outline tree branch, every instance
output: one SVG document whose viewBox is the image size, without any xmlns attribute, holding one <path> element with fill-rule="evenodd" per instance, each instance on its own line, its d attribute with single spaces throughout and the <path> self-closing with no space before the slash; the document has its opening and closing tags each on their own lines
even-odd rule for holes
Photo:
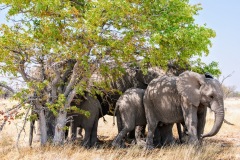
<svg viewBox="0 0 240 160">
<path fill-rule="evenodd" d="M 77 80 L 79 74 L 77 73 L 79 66 L 79 62 L 76 62 L 73 68 L 73 72 L 70 80 L 64 92 L 65 97 L 68 97 L 68 95 L 72 90 L 74 85 L 76 84 Z"/>
<path fill-rule="evenodd" d="M 23 131 L 25 130 L 25 126 L 27 121 L 27 117 L 29 113 L 30 109 L 30 107 L 29 107 L 26 114 L 25 115 L 24 122 L 22 127 L 18 135 L 16 145 L 16 147 L 19 151 L 18 144 L 19 140 L 22 132 Z"/>
<path fill-rule="evenodd" d="M 29 79 L 26 73 L 24 68 L 25 60 L 21 60 L 20 63 L 19 67 L 19 71 L 22 76 L 22 77 L 26 83 L 27 81 L 28 83 Z"/>
<path fill-rule="evenodd" d="M 76 89 L 75 88 L 68 94 L 64 107 L 65 109 L 69 107 L 73 99 L 76 95 Z"/>
<path fill-rule="evenodd" d="M 54 102 L 57 97 L 57 85 L 60 81 L 61 79 L 60 78 L 60 74 L 58 70 L 56 70 L 54 71 L 56 76 L 52 82 L 52 88 L 51 86 L 52 90 L 51 95 L 52 93 L 51 97 L 52 95 L 52 102 Z"/>
<path fill-rule="evenodd" d="M 24 101 L 23 103 L 21 103 L 10 109 L 5 112 L 7 114 L 4 118 L 4 120 L 2 124 L 0 126 L 0 133 L 3 129 L 3 128 L 8 120 L 9 118 L 10 117 L 11 117 L 13 113 L 14 113 L 19 109 L 21 108 L 23 104 L 25 104 L 29 102 L 29 100 Z"/>
<path fill-rule="evenodd" d="M 7 89 L 8 90 L 13 93 L 15 93 L 15 91 L 13 90 L 14 89 L 9 86 L 1 82 L 0 81 L 0 86 Z"/>
<path fill-rule="evenodd" d="M 225 77 L 223 75 L 223 78 L 220 84 L 222 85 L 226 79 L 232 76 L 234 72 L 233 70 L 233 72 Z"/>
</svg>

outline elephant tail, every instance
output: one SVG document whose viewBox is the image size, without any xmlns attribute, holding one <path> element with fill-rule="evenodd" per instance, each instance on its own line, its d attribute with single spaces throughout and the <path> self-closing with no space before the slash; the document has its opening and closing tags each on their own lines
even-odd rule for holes
<svg viewBox="0 0 240 160">
<path fill-rule="evenodd" d="M 100 108 L 100 113 L 103 118 L 103 122 L 106 123 L 107 123 L 107 122 L 103 114 L 102 109 L 100 106 L 99 110 Z"/>
<path fill-rule="evenodd" d="M 116 105 L 113 116 L 113 127 L 115 124 L 115 119 L 116 113 L 119 107 L 119 104 L 117 102 Z"/>
</svg>

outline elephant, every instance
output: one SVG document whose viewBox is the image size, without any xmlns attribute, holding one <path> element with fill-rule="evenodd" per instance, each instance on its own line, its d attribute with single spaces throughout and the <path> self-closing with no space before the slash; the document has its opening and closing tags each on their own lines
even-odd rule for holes
<svg viewBox="0 0 240 160">
<path fill-rule="evenodd" d="M 97 144 L 97 131 L 99 116 L 101 112 L 101 105 L 97 98 L 94 97 L 87 93 L 84 97 L 86 99 L 80 98 L 77 99 L 82 101 L 80 103 L 76 101 L 73 101 L 71 105 L 76 105 L 79 109 L 87 111 L 90 113 L 90 117 L 86 117 L 85 115 L 77 113 L 68 113 L 68 117 L 72 117 L 73 121 L 71 124 L 71 126 L 72 130 L 71 136 L 72 134 L 74 138 L 76 136 L 77 128 L 78 127 L 80 127 L 84 129 L 85 131 L 84 139 L 83 140 L 82 145 L 86 147 L 87 148 L 94 146 Z M 70 125 L 70 124 L 66 124 L 66 125 Z"/>
<path fill-rule="evenodd" d="M 113 90 L 116 90 L 114 91 L 104 91 L 105 90 L 101 88 L 99 89 L 103 91 L 102 94 L 100 95 L 96 95 L 101 104 L 103 113 L 103 115 L 108 115 L 113 116 L 115 107 L 117 101 L 121 95 L 121 93 L 124 93 L 127 89 L 135 87 L 136 88 L 146 89 L 151 80 L 157 77 L 162 76 L 166 73 L 160 68 L 158 67 L 152 67 L 148 68 L 146 74 L 144 74 L 142 70 L 138 67 L 134 67 L 126 66 L 126 72 L 120 77 L 116 80 L 113 80 L 110 85 Z M 101 76 L 96 74 L 96 75 L 91 76 L 93 77 L 91 81 L 99 81 L 99 79 L 103 79 Z M 134 139 L 135 132 L 134 130 L 128 134 L 128 138 L 133 139 Z"/>
<path fill-rule="evenodd" d="M 207 137 L 213 136 L 218 133 L 222 125 L 224 118 L 224 113 L 223 92 L 221 88 L 221 84 L 216 79 L 194 72 L 190 71 L 186 71 L 177 76 L 165 76 L 157 78 L 151 81 L 148 86 L 145 92 L 143 100 L 146 116 L 148 127 L 148 131 L 146 143 L 146 149 L 153 149 L 153 138 L 155 130 L 159 122 L 164 124 L 183 123 L 186 125 L 187 130 L 189 138 L 188 143 L 196 145 L 201 143 L 202 138 Z M 215 114 L 215 121 L 211 131 L 209 133 L 202 135 L 203 134 L 206 118 L 207 107 L 211 108 Z M 170 140 L 172 135 L 171 130 L 172 125 L 168 125 L 166 130 L 169 130 Z"/>
<path fill-rule="evenodd" d="M 143 128 L 145 129 L 146 122 L 145 113 L 143 105 L 143 101 L 144 89 L 136 88 L 130 88 L 123 93 L 117 101 L 115 109 L 114 114 L 117 118 L 118 134 L 115 139 L 112 143 L 113 146 L 120 147 L 125 147 L 123 141 L 122 143 L 122 139 L 127 135 L 127 133 L 135 129 L 135 135 L 136 141 L 139 145 L 143 143 L 141 139 L 141 132 Z"/>
<path fill-rule="evenodd" d="M 77 135 L 77 134 L 81 136 L 79 137 L 83 137 L 82 133 L 83 125 L 84 122 L 81 123 L 82 116 L 83 115 L 74 113 L 69 113 L 68 112 L 67 117 L 71 120 L 65 125 L 71 127 L 70 138 L 73 142 L 76 139 Z M 79 109 L 83 109 L 81 107 L 82 104 L 81 99 L 83 99 L 84 98 L 78 95 L 75 98 L 71 104 L 72 106 L 76 105 Z M 98 104 L 97 107 L 91 109 L 97 110 L 99 111 L 99 115 L 98 119 L 102 117 L 103 117 L 104 124 L 106 121 L 103 114 L 101 105 L 100 107 Z M 65 139 L 67 139 L 69 130 L 66 130 L 65 135 Z M 93 101 L 98 101 L 97 104 L 100 103 L 97 98 Z M 79 127 L 79 131 L 77 133 L 77 127 Z M 88 101 L 88 99 L 87 99 L 83 102 Z M 97 140 L 99 141 L 98 138 Z M 91 112 L 90 113 L 91 115 Z"/>
<path fill-rule="evenodd" d="M 114 116 L 116 115 L 117 118 L 118 134 L 115 139 L 112 143 L 112 145 L 116 147 L 120 147 L 124 148 L 125 146 L 122 140 L 127 134 L 127 133 L 131 133 L 131 131 L 135 131 L 135 136 L 136 142 L 138 145 L 142 145 L 146 143 L 140 139 L 145 136 L 145 128 L 147 124 L 144 107 L 143 104 L 143 98 L 145 90 L 144 89 L 136 88 L 130 88 L 123 93 L 118 100 L 116 104 L 116 107 L 114 111 Z M 159 124 L 155 131 L 154 138 L 155 142 L 154 146 L 161 146 L 165 144 L 167 144 L 172 140 L 167 137 L 173 137 L 168 134 L 172 132 L 168 130 L 172 128 L 173 124 L 165 124 L 159 123 Z M 182 143 L 182 137 L 181 124 L 177 122 L 178 133 L 180 142 Z M 185 124 L 182 124 L 184 128 L 183 135 L 186 131 L 184 125 Z M 115 120 L 113 116 L 113 122 L 115 125 Z M 168 126 L 171 125 L 171 127 Z"/>
</svg>

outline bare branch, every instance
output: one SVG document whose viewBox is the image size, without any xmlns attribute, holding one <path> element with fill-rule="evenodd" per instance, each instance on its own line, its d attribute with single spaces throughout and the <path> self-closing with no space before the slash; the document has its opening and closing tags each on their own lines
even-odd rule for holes
<svg viewBox="0 0 240 160">
<path fill-rule="evenodd" d="M 9 5 L 1 5 L 0 7 L 0 11 L 3 10 L 4 10 L 9 7 L 11 6 Z"/>
<path fill-rule="evenodd" d="M 68 63 L 68 64 L 77 62 L 74 60 L 69 59 L 67 60 L 61 61 L 53 64 L 52 67 L 53 70 L 56 76 L 53 81 L 52 84 L 52 96 L 53 100 L 52 101 L 56 100 L 54 99 L 57 98 L 57 91 L 58 87 L 57 86 L 62 79 L 61 80 L 61 75 L 59 69 L 61 68 Z M 66 72 L 67 72 L 71 72 L 67 70 Z M 68 75 L 63 75 L 66 76 Z M 65 73 L 67 74 L 69 73 Z M 66 78 L 65 76 L 64 78 Z"/>
<path fill-rule="evenodd" d="M 62 67 L 70 61 L 73 61 L 70 59 L 71 60 L 68 59 L 66 60 L 64 60 L 59 62 L 53 63 L 51 67 L 52 67 L 52 69 L 56 71 L 56 70 L 60 70 L 58 69 Z"/>
<path fill-rule="evenodd" d="M 67 86 L 64 92 L 65 97 L 67 97 L 69 93 L 70 93 L 73 88 L 74 85 L 76 84 L 77 80 L 79 74 L 77 73 L 79 66 L 79 62 L 76 62 L 74 66 L 72 75 L 70 81 Z"/>
<path fill-rule="evenodd" d="M 20 63 L 19 67 L 19 71 L 22 76 L 22 77 L 26 83 L 27 81 L 28 83 L 29 79 L 25 71 L 25 66 L 24 68 L 25 60 L 22 60 Z"/>
<path fill-rule="evenodd" d="M 234 72 L 233 70 L 233 72 L 225 77 L 224 75 L 223 78 L 220 84 L 222 85 L 226 79 L 232 76 Z"/>
<path fill-rule="evenodd" d="M 18 143 L 22 132 L 23 131 L 25 130 L 25 126 L 27 121 L 27 117 L 29 113 L 31 107 L 29 107 L 25 115 L 24 122 L 22 127 L 18 135 L 16 144 L 16 148 L 19 149 L 18 147 Z"/>
<path fill-rule="evenodd" d="M 19 109 L 23 106 L 21 105 L 23 105 L 29 102 L 29 100 L 26 100 L 26 101 L 22 103 L 17 105 L 14 107 L 10 109 L 5 112 L 7 115 L 5 117 L 3 122 L 0 126 L 0 133 L 3 129 L 3 128 L 8 120 L 12 115 L 14 113 Z"/>
<path fill-rule="evenodd" d="M 13 93 L 15 93 L 15 91 L 13 90 L 14 89 L 9 86 L 1 82 L 0 81 L 0 86 L 7 89 L 8 90 Z"/>
<path fill-rule="evenodd" d="M 52 101 L 56 101 L 55 100 L 57 97 L 57 85 L 60 81 L 61 79 L 60 78 L 60 74 L 58 70 L 53 71 L 55 72 L 56 76 L 52 82 L 52 94 L 51 92 L 52 96 L 52 99 L 53 97 Z"/>
<path fill-rule="evenodd" d="M 73 89 L 69 94 L 66 100 L 66 102 L 64 106 L 65 109 L 69 107 L 71 102 L 72 102 L 73 99 L 76 95 L 76 89 Z"/>
</svg>

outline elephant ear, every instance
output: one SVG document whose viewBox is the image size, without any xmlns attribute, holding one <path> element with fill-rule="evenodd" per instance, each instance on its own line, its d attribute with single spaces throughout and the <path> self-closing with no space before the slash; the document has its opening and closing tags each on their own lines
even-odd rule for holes
<svg viewBox="0 0 240 160">
<path fill-rule="evenodd" d="M 204 76 L 194 72 L 188 71 L 186 71 L 179 75 L 179 76 L 176 83 L 177 83 L 177 89 L 180 94 L 181 95 L 187 99 L 188 101 L 189 102 L 195 106 L 199 106 L 201 98 L 200 87 L 205 83 Z"/>
</svg>

